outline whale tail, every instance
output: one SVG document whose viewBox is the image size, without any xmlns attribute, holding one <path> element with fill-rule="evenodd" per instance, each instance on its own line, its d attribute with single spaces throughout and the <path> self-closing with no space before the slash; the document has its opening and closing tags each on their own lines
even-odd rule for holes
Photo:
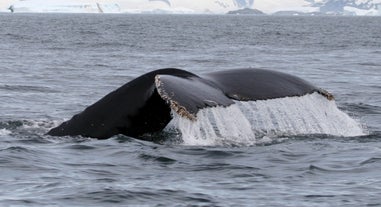
<svg viewBox="0 0 381 207">
<path fill-rule="evenodd" d="M 137 137 L 146 133 L 150 133 L 162 130 L 171 121 L 171 110 L 191 120 L 196 120 L 198 111 L 203 108 L 219 106 L 228 106 L 234 104 L 233 100 L 244 101 L 251 101 L 272 99 L 293 96 L 300 96 L 314 92 L 318 92 L 329 99 L 333 99 L 332 95 L 297 77 L 283 73 L 274 71 L 257 69 L 240 69 L 208 73 L 201 77 L 184 70 L 170 68 L 153 71 L 143 75 L 131 81 L 109 94 L 59 126 L 50 130 L 48 134 L 54 136 L 74 136 L 78 135 L 102 139 L 118 134 Z"/>
</svg>

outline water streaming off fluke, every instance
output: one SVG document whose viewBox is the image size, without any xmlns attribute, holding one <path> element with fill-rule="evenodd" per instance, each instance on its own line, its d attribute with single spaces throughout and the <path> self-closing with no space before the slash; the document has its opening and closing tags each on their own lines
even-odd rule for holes
<svg viewBox="0 0 381 207">
<path fill-rule="evenodd" d="M 330 101 L 319 94 L 315 93 L 299 97 L 290 97 L 263 101 L 247 102 L 239 102 L 226 108 L 220 107 L 216 107 L 200 110 L 197 116 L 197 121 L 192 121 L 173 113 L 173 120 L 170 125 L 180 131 L 184 145 L 216 145 L 225 144 L 252 145 L 256 143 L 264 137 L 273 137 L 308 134 L 324 134 L 336 136 L 359 136 L 366 135 L 361 125 L 348 115 L 339 109 L 334 101 Z"/>
</svg>

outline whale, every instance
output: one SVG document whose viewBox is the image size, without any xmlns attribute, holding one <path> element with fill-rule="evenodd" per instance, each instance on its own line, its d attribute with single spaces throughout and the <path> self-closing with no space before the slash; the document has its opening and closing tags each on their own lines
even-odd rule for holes
<svg viewBox="0 0 381 207">
<path fill-rule="evenodd" d="M 171 120 L 174 112 L 191 121 L 197 121 L 197 113 L 203 109 L 213 107 L 228 107 L 238 101 L 253 101 L 274 99 L 287 97 L 302 96 L 308 94 L 317 93 L 330 100 L 334 99 L 333 95 L 321 88 L 315 86 L 309 82 L 293 75 L 273 70 L 249 68 L 241 68 L 211 72 L 198 75 L 185 70 L 174 68 L 167 68 L 151 71 L 134 79 L 108 94 L 73 117 L 48 131 L 47 135 L 56 136 L 80 136 L 101 139 L 106 139 L 116 135 L 123 135 L 140 139 L 144 134 L 159 132 L 164 129 Z"/>
</svg>

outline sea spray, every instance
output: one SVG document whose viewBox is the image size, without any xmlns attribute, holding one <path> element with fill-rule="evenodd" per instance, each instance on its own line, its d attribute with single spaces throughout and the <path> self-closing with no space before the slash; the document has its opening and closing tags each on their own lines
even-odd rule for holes
<svg viewBox="0 0 381 207">
<path fill-rule="evenodd" d="M 361 125 L 338 108 L 335 101 L 329 101 L 324 97 L 316 93 L 298 97 L 288 97 L 263 101 L 249 102 L 237 102 L 252 125 L 252 130 L 261 134 L 290 135 L 307 134 L 326 134 L 336 136 L 358 136 L 365 135 L 364 131 Z"/>
<path fill-rule="evenodd" d="M 170 126 L 175 126 L 181 132 L 184 145 L 218 145 L 227 143 L 240 145 L 243 144 L 255 144 L 255 137 L 250 123 L 240 109 L 238 105 L 233 105 L 226 108 L 220 107 L 215 107 L 204 110 L 200 110 L 197 116 L 197 121 L 192 121 L 182 117 L 174 113 L 174 118 Z"/>
<path fill-rule="evenodd" d="M 173 113 L 173 120 L 169 127 L 175 127 L 180 131 L 182 140 L 184 145 L 223 145 L 227 144 L 242 145 L 252 145 L 259 141 L 263 138 L 285 136 L 307 134 L 324 134 L 336 136 L 357 136 L 366 135 L 361 125 L 345 113 L 338 109 L 335 101 L 330 101 L 319 94 L 315 93 L 299 97 L 289 97 L 262 101 L 242 102 L 238 102 L 228 107 L 216 107 L 200 110 L 197 115 L 197 121 L 192 121 Z"/>
</svg>

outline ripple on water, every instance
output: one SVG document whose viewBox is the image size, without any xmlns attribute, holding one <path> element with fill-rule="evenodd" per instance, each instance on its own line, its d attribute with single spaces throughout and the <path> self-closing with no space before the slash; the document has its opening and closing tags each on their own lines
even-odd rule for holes
<svg viewBox="0 0 381 207">
<path fill-rule="evenodd" d="M 52 88 L 44 86 L 25 85 L 2 85 L 4 86 L 0 86 L 0 90 L 9 91 L 21 92 L 26 93 L 32 92 L 49 93 L 54 93 L 59 91 L 57 91 L 52 89 Z"/>
<path fill-rule="evenodd" d="M 18 146 L 12 146 L 4 149 L 0 149 L 0 151 L 4 152 L 17 153 L 28 153 L 32 151 L 24 147 Z"/>
<path fill-rule="evenodd" d="M 71 144 L 73 145 L 69 145 L 65 148 L 71 149 L 78 150 L 93 150 L 97 148 L 98 147 L 88 145 L 80 144 Z"/>
<path fill-rule="evenodd" d="M 147 154 L 141 154 L 140 153 L 139 158 L 145 161 L 152 161 L 157 162 L 163 164 L 173 164 L 177 162 L 177 161 L 178 160 L 167 157 L 163 156 L 159 156 Z"/>
<path fill-rule="evenodd" d="M 381 163 L 381 157 L 372 157 L 370 158 L 365 160 L 360 163 L 360 165 L 366 165 L 370 164 Z"/>
<path fill-rule="evenodd" d="M 148 205 L 162 206 L 171 205 L 174 203 L 178 203 L 184 205 L 205 205 L 214 203 L 213 198 L 209 195 L 201 193 L 197 193 L 187 192 L 180 189 L 157 189 L 158 186 L 154 186 L 151 188 L 141 188 L 137 187 L 133 189 L 135 190 L 126 189 L 121 186 L 119 187 L 100 187 L 100 189 L 93 191 L 89 191 L 87 192 L 82 190 L 81 192 L 74 195 L 68 195 L 61 200 L 67 200 L 71 203 L 85 203 L 89 202 L 94 203 L 94 202 L 100 205 L 104 205 L 113 203 L 116 204 L 141 205 L 141 204 Z"/>
</svg>

